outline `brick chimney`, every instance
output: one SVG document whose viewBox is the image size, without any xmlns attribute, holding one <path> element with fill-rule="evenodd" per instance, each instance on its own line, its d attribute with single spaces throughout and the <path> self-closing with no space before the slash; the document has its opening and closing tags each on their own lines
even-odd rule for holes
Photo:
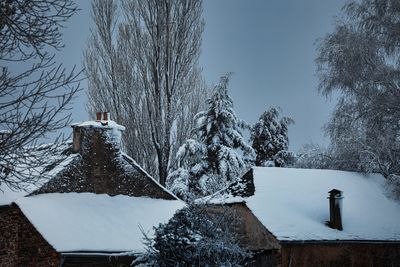
<svg viewBox="0 0 400 267">
<path fill-rule="evenodd" d="M 328 226 L 334 229 L 341 230 L 343 230 L 342 223 L 342 210 L 343 210 L 342 206 L 343 196 L 343 192 L 337 189 L 332 189 L 332 190 L 328 192 L 329 194 L 329 198 L 328 196 L 329 201 L 330 219 L 327 223 Z"/>
<path fill-rule="evenodd" d="M 117 172 L 118 166 L 118 159 L 120 158 L 121 150 L 121 135 L 126 128 L 109 119 L 111 115 L 107 112 L 96 112 L 96 120 L 72 124 L 73 132 L 73 144 L 72 149 L 74 153 L 79 153 L 82 158 L 83 168 L 87 177 L 91 180 L 90 182 L 95 188 L 97 187 L 106 188 L 109 178 Z"/>
</svg>

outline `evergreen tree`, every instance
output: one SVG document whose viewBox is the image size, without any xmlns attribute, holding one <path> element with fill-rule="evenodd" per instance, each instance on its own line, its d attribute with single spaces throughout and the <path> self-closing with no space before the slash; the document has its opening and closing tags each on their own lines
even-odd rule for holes
<svg viewBox="0 0 400 267">
<path fill-rule="evenodd" d="M 254 152 L 251 147 L 247 144 L 242 135 L 242 130 L 249 126 L 243 121 L 238 119 L 233 109 L 233 102 L 228 93 L 229 74 L 222 77 L 219 84 L 215 86 L 214 91 L 210 99 L 207 100 L 207 110 L 196 115 L 196 126 L 194 130 L 194 138 L 188 140 L 182 145 L 177 154 L 178 159 L 180 163 L 180 168 L 172 173 L 168 179 L 168 184 L 172 190 L 176 193 L 188 191 L 197 195 L 205 195 L 213 193 L 225 186 L 229 183 L 234 181 L 244 173 L 251 163 Z M 185 188 L 181 186 L 187 185 Z"/>
<path fill-rule="evenodd" d="M 250 140 L 252 144 L 252 147 L 256 153 L 255 166 L 266 166 L 285 167 L 293 158 L 292 153 L 288 151 L 289 142 L 288 135 L 288 126 L 294 122 L 290 117 L 284 117 L 279 120 L 279 109 L 275 108 L 270 108 L 261 115 L 259 121 L 252 126 Z"/>
</svg>

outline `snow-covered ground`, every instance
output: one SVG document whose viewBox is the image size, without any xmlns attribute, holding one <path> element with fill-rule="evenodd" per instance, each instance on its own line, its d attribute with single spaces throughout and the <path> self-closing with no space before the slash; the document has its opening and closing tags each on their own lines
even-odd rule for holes
<svg viewBox="0 0 400 267">
<path fill-rule="evenodd" d="M 24 214 L 45 239 L 59 252 L 89 251 L 100 252 L 144 252 L 143 237 L 142 230 L 151 236 L 153 232 L 153 227 L 168 221 L 178 209 L 184 207 L 184 202 L 177 200 L 166 200 L 141 197 L 132 197 L 120 195 L 116 196 L 110 196 L 105 194 L 83 193 L 53 193 L 51 194 L 43 194 L 30 197 L 20 198 L 16 202 Z"/>
<path fill-rule="evenodd" d="M 280 240 L 400 240 L 400 203 L 388 198 L 385 194 L 384 178 L 379 174 L 364 175 L 359 173 L 329 170 L 320 170 L 285 168 L 269 168 L 255 167 L 253 169 L 255 188 L 255 194 L 248 198 L 218 196 L 216 199 L 208 199 L 210 203 L 245 202 L 258 219 Z M 329 209 L 328 192 L 334 188 L 342 190 L 344 195 L 342 217 L 343 231 L 332 229 L 326 226 L 325 222 L 329 220 Z"/>
</svg>

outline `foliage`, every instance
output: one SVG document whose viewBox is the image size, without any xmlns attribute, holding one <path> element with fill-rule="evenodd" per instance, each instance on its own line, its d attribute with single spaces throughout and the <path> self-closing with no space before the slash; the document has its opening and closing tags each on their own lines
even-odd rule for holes
<svg viewBox="0 0 400 267">
<path fill-rule="evenodd" d="M 171 174 L 168 179 L 168 184 L 172 186 L 179 173 L 185 173 L 189 192 L 195 195 L 205 195 L 213 193 L 240 177 L 252 163 L 253 155 L 253 151 L 243 138 L 241 130 L 246 127 L 246 123 L 238 119 L 233 109 L 233 103 L 228 94 L 228 90 L 229 74 L 222 77 L 218 85 L 215 86 L 213 94 L 207 101 L 207 108 L 205 112 L 201 112 L 195 117 L 196 123 L 194 131 L 195 138 L 189 139 L 182 145 L 177 154 L 180 168 Z M 176 191 L 175 187 L 170 189 Z M 178 179 L 185 179 L 182 176 Z"/>
<path fill-rule="evenodd" d="M 330 151 L 316 144 L 307 144 L 302 146 L 302 147 L 296 155 L 294 162 L 293 167 L 297 168 L 312 169 L 329 169 L 333 168 L 332 157 Z"/>
<path fill-rule="evenodd" d="M 92 35 L 84 54 L 85 71 L 88 77 L 88 86 L 89 110 L 93 112 L 101 109 L 111 112 L 114 119 L 127 128 L 122 139 L 127 153 L 131 155 L 152 175 L 159 178 L 163 186 L 170 169 L 176 167 L 175 155 L 180 145 L 188 138 L 193 127 L 193 118 L 201 109 L 209 93 L 202 78 L 198 61 L 204 22 L 201 17 L 202 1 L 194 0 L 187 1 L 173 0 L 93 0 L 92 5 L 92 17 L 95 25 L 92 31 Z"/>
<path fill-rule="evenodd" d="M 243 262 L 250 254 L 241 249 L 239 245 L 236 232 L 240 221 L 234 212 L 231 208 L 222 206 L 216 207 L 192 204 L 176 213 L 168 223 L 159 225 L 155 230 L 155 238 L 152 240 L 147 239 L 149 254 L 135 262 L 150 262 L 155 266 L 242 266 Z"/>
<path fill-rule="evenodd" d="M 331 140 L 331 148 L 334 167 L 338 169 L 352 170 L 368 172 L 377 171 L 387 177 L 391 174 L 400 174 L 400 105 L 400 90 L 399 86 L 400 76 L 400 41 L 399 32 L 400 2 L 396 0 L 352 0 L 344 6 L 344 17 L 342 21 L 338 22 L 334 31 L 320 41 L 317 61 L 320 81 L 319 90 L 326 96 L 331 95 L 335 92 L 339 93 L 339 100 L 331 119 L 326 127 L 326 131 Z"/>
<path fill-rule="evenodd" d="M 38 169 L 49 160 L 53 152 L 48 149 L 37 150 L 37 143 L 49 134 L 65 127 L 70 122 L 69 105 L 74 96 L 79 90 L 80 73 L 73 70 L 69 72 L 60 64 L 57 65 L 54 59 L 56 51 L 63 48 L 61 29 L 66 21 L 77 12 L 77 8 L 72 0 L 32 0 L 28 1 L 18 0 L 5 0 L 0 2 L 0 96 L 1 100 L 0 107 L 0 184 L 4 183 L 13 189 L 18 189 L 27 184 L 36 182 L 40 177 L 41 173 L 37 173 Z M 59 136 L 55 143 L 61 145 L 63 137 Z"/>
<path fill-rule="evenodd" d="M 252 147 L 256 153 L 255 166 L 265 166 L 284 167 L 291 163 L 293 156 L 288 150 L 289 143 L 288 132 L 288 126 L 295 122 L 290 117 L 284 117 L 279 120 L 279 109 L 275 108 L 271 108 L 266 111 L 260 116 L 259 121 L 254 124 L 251 129 L 251 133 L 250 142 L 252 143 Z"/>
</svg>

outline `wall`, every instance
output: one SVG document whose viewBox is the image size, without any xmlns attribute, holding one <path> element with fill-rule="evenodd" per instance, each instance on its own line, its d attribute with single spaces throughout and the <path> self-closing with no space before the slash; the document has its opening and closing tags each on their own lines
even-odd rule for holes
<svg viewBox="0 0 400 267">
<path fill-rule="evenodd" d="M 247 264 L 247 266 L 252 266 L 256 267 L 261 266 L 280 266 L 280 245 L 278 241 L 262 224 L 254 215 L 248 207 L 243 203 L 236 203 L 232 204 L 227 204 L 223 205 L 213 204 L 206 204 L 207 211 L 213 214 L 228 214 L 227 219 L 237 221 L 232 224 L 233 229 L 231 231 L 238 237 L 240 246 L 246 250 L 251 252 L 253 255 L 252 259 Z"/>
<path fill-rule="evenodd" d="M 299 244 L 281 243 L 282 247 L 282 266 L 298 266 L 302 267 L 323 266 L 338 267 L 347 266 L 351 266 L 355 267 L 360 266 L 400 266 L 400 243 L 357 243 L 353 242 L 343 243 L 337 242 L 335 243 L 322 243 L 306 244 L 308 243 Z"/>
<path fill-rule="evenodd" d="M 101 194 L 117 195 L 120 194 L 132 196 L 146 196 L 154 198 L 171 199 L 175 199 L 175 197 L 167 192 L 141 170 L 128 158 L 122 154 L 119 147 L 118 140 L 114 142 L 109 136 L 112 130 L 100 128 L 74 128 L 74 135 L 77 130 L 80 130 L 79 156 L 74 161 L 64 168 L 64 171 L 35 192 L 33 194 L 64 192 L 91 192 Z"/>
<path fill-rule="evenodd" d="M 59 266 L 61 258 L 59 254 L 47 243 L 27 219 L 16 205 L 4 206 L 0 208 L 0 266 L 17 267 L 23 266 L 29 267 L 44 266 L 48 267 Z"/>
</svg>

